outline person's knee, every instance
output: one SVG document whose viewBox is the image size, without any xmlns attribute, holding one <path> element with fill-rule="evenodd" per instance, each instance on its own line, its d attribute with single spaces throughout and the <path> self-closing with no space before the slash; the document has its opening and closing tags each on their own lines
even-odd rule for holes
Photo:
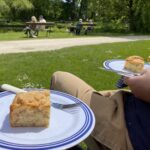
<svg viewBox="0 0 150 150">
<path fill-rule="evenodd" d="M 63 83 L 64 85 L 64 79 L 67 78 L 69 73 L 67 72 L 59 71 L 55 71 L 57 72 L 54 72 L 51 78 L 51 84 L 50 89 L 54 89 L 52 90 L 59 88 L 60 88 L 60 85 L 61 87 Z"/>
<path fill-rule="evenodd" d="M 61 71 L 57 71 L 55 72 L 54 72 L 52 76 L 52 80 L 59 77 L 60 76 L 61 76 L 66 72 Z"/>
<path fill-rule="evenodd" d="M 51 89 L 55 90 L 68 92 L 72 89 L 78 85 L 78 83 L 82 83 L 81 79 L 80 79 L 76 76 L 71 73 L 67 72 L 59 71 L 55 72 L 54 72 L 51 79 Z"/>
<path fill-rule="evenodd" d="M 50 89 L 54 89 L 55 84 L 56 80 L 56 79 L 59 75 L 60 77 L 61 71 L 57 71 L 53 73 L 51 79 L 51 84 Z"/>
</svg>

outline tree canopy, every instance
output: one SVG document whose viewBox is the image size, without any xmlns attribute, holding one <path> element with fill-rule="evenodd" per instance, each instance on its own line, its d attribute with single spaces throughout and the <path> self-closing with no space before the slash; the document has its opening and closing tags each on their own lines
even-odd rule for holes
<svg viewBox="0 0 150 150">
<path fill-rule="evenodd" d="M 148 0 L 0 0 L 0 17 L 8 17 L 12 19 L 13 20 L 29 20 L 32 15 L 38 16 L 42 14 L 47 20 L 79 20 L 77 19 L 81 18 L 84 20 L 88 19 L 92 19 L 95 21 L 99 21 L 107 25 L 111 22 L 112 24 L 114 23 L 119 26 L 122 23 L 127 24 L 129 28 L 130 31 L 144 31 L 149 32 L 150 30 L 149 23 L 150 25 L 150 1 Z"/>
</svg>

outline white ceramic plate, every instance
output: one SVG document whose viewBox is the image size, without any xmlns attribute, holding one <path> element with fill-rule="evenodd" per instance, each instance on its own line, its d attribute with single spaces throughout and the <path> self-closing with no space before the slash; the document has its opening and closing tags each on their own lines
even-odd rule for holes
<svg viewBox="0 0 150 150">
<path fill-rule="evenodd" d="M 28 149 L 32 150 L 36 149 L 41 150 L 47 149 L 54 150 L 61 150 L 69 148 L 79 143 L 89 136 L 93 129 L 95 125 L 95 118 L 93 113 L 89 107 L 86 104 L 82 103 L 77 107 L 62 110 L 51 107 L 51 113 L 50 124 L 48 128 L 37 128 L 31 127 L 23 128 L 19 127 L 15 128 L 10 127 L 9 118 L 9 107 L 12 102 L 15 95 L 15 94 L 8 92 L 3 92 L 1 93 L 0 94 L 0 149 L 19 149 L 24 150 Z M 79 102 L 80 100 L 70 95 L 56 91 L 51 91 L 51 101 L 55 102 L 68 103 L 72 103 Z"/>
<path fill-rule="evenodd" d="M 131 72 L 129 71 L 125 69 L 124 70 L 125 60 L 115 59 L 113 60 L 106 60 L 103 64 L 104 67 L 106 67 L 104 68 L 115 72 L 119 71 L 126 72 Z M 146 63 L 145 62 L 144 68 L 150 68 L 150 64 Z"/>
</svg>

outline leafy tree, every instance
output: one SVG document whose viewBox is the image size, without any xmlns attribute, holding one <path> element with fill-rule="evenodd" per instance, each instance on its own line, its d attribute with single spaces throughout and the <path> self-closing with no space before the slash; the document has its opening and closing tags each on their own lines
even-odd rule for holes
<svg viewBox="0 0 150 150">
<path fill-rule="evenodd" d="M 56 20 L 59 19 L 60 19 L 60 18 L 62 11 L 62 1 L 60 0 L 50 0 L 51 5 L 50 6 L 49 16 L 53 16 L 51 17 Z"/>
<path fill-rule="evenodd" d="M 103 26 L 107 28 L 110 24 L 112 29 L 113 28 L 120 28 L 119 24 L 120 25 L 124 26 L 128 25 L 130 31 L 143 32 L 150 32 L 150 26 L 149 28 L 150 20 L 150 0 L 0 0 L 0 17 L 8 17 L 14 20 L 17 19 L 30 19 L 31 16 L 34 15 L 37 17 L 42 14 L 47 20 L 52 20 L 50 19 L 57 20 L 63 19 L 68 20 L 76 20 L 80 18 L 86 19 L 90 19 L 91 18 L 95 20 L 93 21 L 100 21 Z"/>
<path fill-rule="evenodd" d="M 133 28 L 135 32 L 136 31 L 146 32 L 144 31 L 148 32 L 146 31 L 150 32 L 150 10 L 149 12 L 150 6 L 150 1 L 148 0 L 137 0 L 135 1 L 134 2 L 134 8 L 133 6 L 134 12 L 134 18 L 133 18 L 134 20 L 132 26 L 133 24 Z"/>
<path fill-rule="evenodd" d="M 67 1 L 63 2 L 62 9 L 62 13 L 61 17 L 68 20 L 77 20 L 79 18 L 79 14 L 80 2 L 82 0 L 65 0 Z"/>
<path fill-rule="evenodd" d="M 88 0 L 81 0 L 80 5 L 79 13 L 79 17 L 84 18 L 82 19 L 87 19 L 88 17 Z"/>
<path fill-rule="evenodd" d="M 20 11 L 27 10 L 33 8 L 33 7 L 32 3 L 28 0 L 16 0 L 10 1 L 12 0 L 0 0 L 0 8 L 4 8 L 2 9 L 0 9 L 0 11 L 1 15 L 6 16 L 10 17 L 8 18 L 16 19 Z"/>
<path fill-rule="evenodd" d="M 6 2 L 4 1 L 6 0 L 0 0 L 0 16 L 5 16 L 7 13 L 8 15 L 8 13 L 10 10 Z"/>
<path fill-rule="evenodd" d="M 43 15 L 45 18 L 49 20 L 50 19 L 58 19 L 60 17 L 62 10 L 62 0 L 42 0 L 44 1 L 40 0 L 31 0 L 34 6 L 34 8 L 32 12 L 35 16 Z"/>
</svg>

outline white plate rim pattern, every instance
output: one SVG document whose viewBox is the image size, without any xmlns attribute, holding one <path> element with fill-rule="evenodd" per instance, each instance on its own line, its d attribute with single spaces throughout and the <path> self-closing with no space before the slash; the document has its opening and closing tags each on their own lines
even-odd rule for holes
<svg viewBox="0 0 150 150">
<path fill-rule="evenodd" d="M 50 143 L 40 144 L 21 144 L 13 143 L 5 141 L 2 139 L 0 139 L 0 147 L 7 149 L 18 150 L 23 150 L 30 149 L 34 150 L 34 149 L 38 150 L 53 149 L 61 150 L 65 148 L 70 148 L 68 147 L 73 146 L 77 144 L 87 138 L 93 130 L 95 125 L 95 120 L 94 113 L 92 111 L 86 104 L 82 103 L 80 106 L 84 112 L 86 117 L 84 124 L 78 131 L 71 136 L 59 141 L 54 142 Z M 62 96 L 70 99 L 70 100 L 74 102 L 78 102 L 81 101 L 77 98 L 68 94 L 62 92 L 51 90 L 51 94 L 59 94 L 57 95 Z M 10 92 L 1 92 L 0 94 L 0 98 L 6 96 L 13 94 Z"/>
<path fill-rule="evenodd" d="M 124 60 L 122 59 L 109 59 L 111 60 L 107 60 L 103 62 L 103 66 L 107 69 L 115 71 L 118 71 L 114 69 L 109 66 L 110 63 L 114 61 L 120 61 L 124 62 Z"/>
<path fill-rule="evenodd" d="M 125 62 L 125 60 L 121 59 L 109 59 L 111 60 L 107 60 L 103 62 L 104 69 L 105 67 L 106 69 L 114 71 L 114 72 L 118 71 L 118 70 L 111 67 L 110 66 L 109 64 L 112 62 L 117 61 L 115 62 L 119 61 L 117 62 L 121 61 L 119 62 Z M 150 64 L 149 63 L 145 63 L 145 66 L 150 66 Z M 123 70 L 121 71 L 130 72 L 127 70 Z"/>
</svg>

